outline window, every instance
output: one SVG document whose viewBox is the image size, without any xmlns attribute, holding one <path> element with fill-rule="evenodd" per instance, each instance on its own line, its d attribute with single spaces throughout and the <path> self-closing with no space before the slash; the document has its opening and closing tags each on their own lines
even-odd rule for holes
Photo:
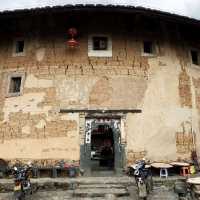
<svg viewBox="0 0 200 200">
<path fill-rule="evenodd" d="M 104 35 L 100 35 L 96 34 L 98 35 L 92 35 L 88 37 L 88 56 L 101 57 L 112 57 L 112 41 L 110 36 Z"/>
<path fill-rule="evenodd" d="M 108 38 L 106 37 L 94 37 L 92 38 L 93 42 L 93 50 L 107 50 L 108 48 Z"/>
<path fill-rule="evenodd" d="M 24 56 L 25 54 L 25 42 L 23 38 L 18 38 L 14 40 L 13 43 L 13 56 Z"/>
<path fill-rule="evenodd" d="M 13 73 L 9 75 L 8 78 L 8 84 L 7 95 L 8 97 L 13 96 L 18 96 L 22 94 L 23 87 L 24 77 L 25 76 L 24 73 Z"/>
<path fill-rule="evenodd" d="M 21 84 L 22 77 L 11 77 L 9 88 L 9 93 L 19 93 L 20 92 Z"/>
<path fill-rule="evenodd" d="M 191 50 L 191 55 L 192 63 L 196 65 L 199 65 L 199 60 L 198 51 L 194 50 Z"/>
<path fill-rule="evenodd" d="M 144 41 L 143 46 L 143 52 L 147 54 L 153 54 L 154 53 L 153 50 L 153 43 L 150 41 Z"/>
<path fill-rule="evenodd" d="M 16 41 L 16 46 L 15 53 L 23 53 L 24 51 L 24 41 L 22 40 L 18 40 L 20 41 Z"/>
</svg>

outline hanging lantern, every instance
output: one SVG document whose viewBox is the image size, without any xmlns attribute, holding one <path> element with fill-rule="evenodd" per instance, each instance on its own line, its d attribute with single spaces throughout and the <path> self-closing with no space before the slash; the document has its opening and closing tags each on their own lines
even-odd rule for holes
<svg viewBox="0 0 200 200">
<path fill-rule="evenodd" d="M 70 38 L 67 42 L 68 46 L 72 48 L 74 48 L 78 46 L 78 42 L 73 38 L 71 40 Z"/>
<path fill-rule="evenodd" d="M 71 38 L 67 41 L 67 45 L 71 48 L 74 48 L 78 46 L 79 44 L 77 40 L 75 38 L 77 35 L 77 30 L 74 28 L 70 28 L 68 31 L 69 38 Z"/>
</svg>

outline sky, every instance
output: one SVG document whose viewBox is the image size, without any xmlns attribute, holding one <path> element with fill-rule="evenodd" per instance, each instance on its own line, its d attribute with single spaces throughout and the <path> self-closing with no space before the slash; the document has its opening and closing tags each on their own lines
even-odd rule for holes
<svg viewBox="0 0 200 200">
<path fill-rule="evenodd" d="M 70 4 L 106 4 L 125 5 L 141 6 L 145 7 L 159 10 L 186 16 L 198 19 L 200 19 L 200 0 L 9 0 L 0 0 L 0 10 L 10 10 L 27 8 L 31 8 L 47 6 L 52 6 Z"/>
</svg>

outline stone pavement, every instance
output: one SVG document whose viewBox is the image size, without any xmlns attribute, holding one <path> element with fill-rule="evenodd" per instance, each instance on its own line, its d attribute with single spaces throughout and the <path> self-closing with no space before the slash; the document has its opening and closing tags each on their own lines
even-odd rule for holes
<svg viewBox="0 0 200 200">
<path fill-rule="evenodd" d="M 63 178 L 53 179 L 49 178 L 35 179 L 31 180 L 33 184 L 37 189 L 32 196 L 27 200 L 91 200 L 138 200 L 138 194 L 136 185 L 133 177 L 121 176 L 123 177 L 89 177 L 67 178 Z M 177 196 L 173 190 L 173 183 L 177 178 L 159 179 L 159 178 L 155 180 L 154 188 L 147 200 L 178 200 Z M 0 179 L 0 200 L 13 200 L 13 179 Z"/>
<path fill-rule="evenodd" d="M 72 191 L 64 191 L 59 190 L 55 191 L 43 191 L 37 192 L 31 196 L 30 200 L 91 200 L 94 198 L 85 197 L 87 198 L 81 197 L 72 197 Z M 169 190 L 164 186 L 154 189 L 153 193 L 148 197 L 148 200 L 178 200 L 178 198 L 176 194 L 171 190 Z M 96 197 L 93 199 L 98 200 L 138 200 L 137 194 L 134 195 L 136 196 L 124 197 L 117 197 L 117 198 L 112 196 L 102 197 Z M 0 200 L 13 200 L 12 195 L 14 194 L 10 193 L 1 193 L 0 196 Z"/>
</svg>

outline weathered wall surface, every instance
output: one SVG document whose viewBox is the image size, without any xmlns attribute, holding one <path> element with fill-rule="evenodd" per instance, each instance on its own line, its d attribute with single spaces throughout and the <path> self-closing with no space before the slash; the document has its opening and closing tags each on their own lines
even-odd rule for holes
<svg viewBox="0 0 200 200">
<path fill-rule="evenodd" d="M 200 69 L 191 65 L 188 53 L 188 43 L 182 48 L 181 39 L 177 40 L 178 36 L 174 36 L 174 32 L 166 35 L 164 30 L 158 33 L 143 33 L 141 26 L 139 30 L 133 30 L 133 33 L 125 33 L 122 29 L 115 34 L 116 28 L 107 31 L 111 31 L 113 46 L 113 58 L 92 58 L 87 56 L 87 39 L 90 29 L 82 32 L 79 39 L 80 47 L 75 50 L 71 50 L 66 47 L 66 39 L 62 33 L 46 32 L 42 34 L 34 33 L 25 37 L 25 56 L 12 57 L 12 37 L 10 36 L 0 43 L 0 94 L 0 158 L 9 159 L 24 159 L 43 160 L 48 159 L 57 160 L 62 159 L 79 161 L 80 157 L 79 113 L 64 114 L 59 113 L 59 109 L 141 109 L 143 113 L 126 114 L 124 131 L 126 142 L 127 163 L 130 163 L 137 159 L 145 156 L 154 161 L 167 161 L 181 159 L 189 159 L 191 152 L 195 147 L 200 154 L 200 122 L 199 118 L 200 112 Z M 6 97 L 6 90 L 8 83 L 7 76 L 15 72 L 25 72 L 25 81 L 22 95 L 17 97 Z M 154 39 L 157 51 L 155 56 L 142 56 L 142 41 L 146 39 Z M 137 19 L 135 23 L 142 25 Z M 98 32 L 101 27 L 94 31 Z"/>
<path fill-rule="evenodd" d="M 1 143 L 0 148 L 2 157 L 9 159 L 19 158 L 30 159 L 59 159 L 79 160 L 79 116 L 76 114 L 59 114 L 55 109 L 57 104 L 55 87 L 53 87 L 53 80 L 38 79 L 33 75 L 28 75 L 27 73 L 24 89 L 24 94 L 18 97 L 4 98 L 4 105 L 2 110 L 3 120 L 1 123 L 0 130 Z"/>
</svg>

